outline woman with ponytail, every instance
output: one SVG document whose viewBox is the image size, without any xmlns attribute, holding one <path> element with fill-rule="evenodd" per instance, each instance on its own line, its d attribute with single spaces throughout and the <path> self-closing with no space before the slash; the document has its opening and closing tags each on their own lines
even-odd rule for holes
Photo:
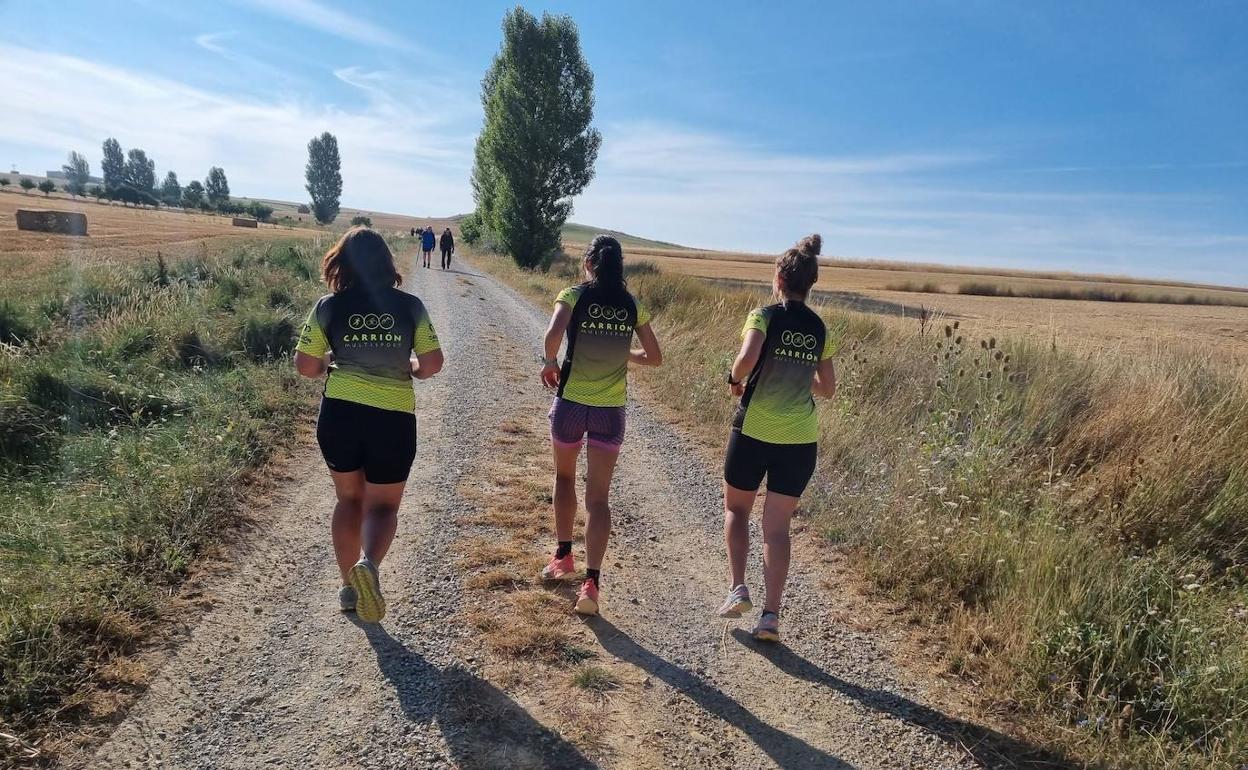
<svg viewBox="0 0 1248 770">
<path fill-rule="evenodd" d="M 577 505 L 575 479 L 578 458 L 583 444 L 587 444 L 585 556 L 587 567 L 575 607 L 577 613 L 596 615 L 600 605 L 600 571 L 610 533 L 609 489 L 625 430 L 626 377 L 628 365 L 659 366 L 662 360 L 659 344 L 650 325 L 650 313 L 629 293 L 624 276 L 622 248 L 612 236 L 598 235 L 589 243 L 583 262 L 585 281 L 560 292 L 545 337 L 541 379 L 546 386 L 558 392 L 549 415 L 556 474 L 553 494 L 557 548 L 541 575 L 547 580 L 564 580 L 575 576 L 572 548 L 574 522 Z M 560 367 L 557 355 L 566 334 L 567 343 L 564 361 Z M 631 349 L 634 333 L 642 349 Z"/>
<path fill-rule="evenodd" d="M 395 536 L 398 508 L 416 451 L 416 423 L 412 379 L 427 380 L 442 368 L 444 356 L 422 300 L 397 288 L 402 281 L 384 237 L 367 227 L 356 227 L 349 230 L 324 256 L 321 273 L 331 293 L 321 297 L 309 314 L 296 347 L 295 366 L 300 374 L 313 378 L 326 377 L 317 425 L 318 442 L 338 496 L 331 523 L 333 545 L 342 580 L 338 601 L 343 612 L 355 611 L 362 622 L 377 622 L 386 614 L 378 579 L 378 569 Z"/>
<path fill-rule="evenodd" d="M 736 619 L 753 607 L 744 577 L 749 546 L 749 518 L 763 478 L 768 478 L 762 519 L 765 604 L 752 636 L 763 641 L 779 641 L 779 613 L 790 560 L 790 519 L 815 469 L 819 431 L 813 396 L 830 398 L 835 395 L 836 381 L 832 358 L 835 347 L 822 319 L 805 304 L 808 293 L 817 279 L 821 237 L 816 234 L 804 238 L 777 258 L 773 286 L 777 303 L 751 311 L 744 324 L 742 346 L 726 377 L 731 393 L 739 399 L 728 443 L 724 472 L 725 537 L 730 571 L 730 593 L 719 609 L 719 616 Z"/>
</svg>

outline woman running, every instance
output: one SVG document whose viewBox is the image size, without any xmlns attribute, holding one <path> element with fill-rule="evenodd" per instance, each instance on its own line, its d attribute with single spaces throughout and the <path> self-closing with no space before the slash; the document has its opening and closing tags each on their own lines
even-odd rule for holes
<svg viewBox="0 0 1248 770">
<path fill-rule="evenodd" d="M 753 607 L 745 580 L 746 559 L 749 548 L 749 517 L 763 477 L 768 479 L 762 520 L 765 605 L 752 636 L 758 640 L 779 641 L 779 613 L 790 560 L 790 518 L 815 469 L 819 429 L 813 396 L 832 398 L 836 389 L 832 340 L 821 318 L 804 303 L 808 293 L 817 279 L 821 237 L 811 234 L 777 258 L 773 290 L 779 303 L 751 311 L 742 330 L 743 343 L 726 379 L 733 395 L 740 398 L 728 444 L 724 472 L 725 537 L 730 569 L 730 593 L 719 609 L 719 616 L 736 619 Z"/>
<path fill-rule="evenodd" d="M 574 609 L 580 614 L 597 615 L 600 603 L 600 572 L 610 532 L 609 488 L 625 431 L 626 378 L 629 363 L 656 367 L 663 361 L 659 344 L 650 324 L 650 314 L 626 289 L 621 246 L 614 237 L 598 234 L 588 246 L 583 263 L 585 282 L 565 289 L 557 297 L 554 312 L 545 335 L 542 380 L 547 387 L 557 388 L 557 396 L 549 414 L 555 466 L 554 505 L 557 548 L 541 576 L 547 580 L 564 580 L 575 574 L 572 551 L 573 527 L 577 505 L 575 475 L 582 442 L 587 443 L 587 476 L 585 492 L 586 526 L 585 532 L 586 572 Z M 561 368 L 556 357 L 566 331 L 567 343 L 565 358 Z M 634 332 L 642 345 L 640 350 L 630 349 Z"/>
<path fill-rule="evenodd" d="M 443 366 L 443 353 L 422 300 L 397 288 L 402 280 L 383 236 L 364 226 L 349 229 L 323 258 L 322 275 L 332 293 L 320 298 L 309 314 L 296 347 L 295 366 L 307 378 L 327 374 L 317 426 L 317 439 L 334 484 L 337 498 L 332 520 L 333 547 L 342 579 L 339 600 L 342 611 L 356 611 L 361 621 L 380 622 L 386 610 L 378 579 L 378 568 L 390 547 L 397 528 L 397 511 L 416 451 L 416 427 L 412 378 L 423 380 L 436 375 Z"/>
</svg>

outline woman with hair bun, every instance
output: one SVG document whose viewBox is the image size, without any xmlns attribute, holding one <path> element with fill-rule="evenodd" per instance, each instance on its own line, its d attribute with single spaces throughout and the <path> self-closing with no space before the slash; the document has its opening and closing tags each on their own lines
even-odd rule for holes
<svg viewBox="0 0 1248 770">
<path fill-rule="evenodd" d="M 443 368 L 443 356 L 427 310 L 420 299 L 397 288 L 403 282 L 384 237 L 362 225 L 348 230 L 323 258 L 322 275 L 331 293 L 320 298 L 307 317 L 298 341 L 294 363 L 301 376 L 326 377 L 317 425 L 317 439 L 334 484 L 337 498 L 331 523 L 333 546 L 343 582 L 339 594 L 340 608 L 369 623 L 381 621 L 386 608 L 378 580 L 378 567 L 391 545 L 397 529 L 397 512 L 416 451 L 416 423 L 412 379 L 429 379 Z"/>
<path fill-rule="evenodd" d="M 587 568 L 574 609 L 581 614 L 596 615 L 600 604 L 600 571 L 610 533 L 609 489 L 625 430 L 626 377 L 629 364 L 660 366 L 663 357 L 650 323 L 650 313 L 629 293 L 624 275 L 622 249 L 616 238 L 600 234 L 589 243 L 583 262 L 585 281 L 559 293 L 545 338 L 541 379 L 546 386 L 558 391 L 549 415 L 556 474 L 553 495 L 557 548 L 541 575 L 546 580 L 564 580 L 576 576 L 572 551 L 574 517 L 577 509 L 575 476 L 582 444 L 587 444 L 585 556 Z M 562 367 L 556 358 L 566 333 L 567 345 Z M 631 349 L 634 333 L 642 346 L 640 350 Z"/>
<path fill-rule="evenodd" d="M 743 344 L 727 375 L 727 385 L 739 401 L 728 442 L 724 470 L 725 537 L 730 571 L 730 593 L 717 612 L 721 617 L 736 618 L 753 608 L 744 574 L 749 547 L 749 518 L 763 478 L 768 478 L 762 519 L 765 605 L 753 632 L 754 639 L 779 642 L 779 613 L 790 560 L 790 519 L 815 470 L 819 429 L 813 396 L 832 398 L 837 388 L 832 356 L 835 346 L 821 317 L 807 306 L 806 297 L 817 279 L 821 237 L 816 234 L 804 238 L 777 258 L 773 286 L 777 303 L 750 311 L 742 331 Z"/>
</svg>

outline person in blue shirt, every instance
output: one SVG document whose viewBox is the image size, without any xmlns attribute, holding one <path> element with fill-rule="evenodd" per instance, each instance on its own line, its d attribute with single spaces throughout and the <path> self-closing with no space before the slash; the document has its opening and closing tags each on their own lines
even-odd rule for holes
<svg viewBox="0 0 1248 770">
<path fill-rule="evenodd" d="M 437 241 L 432 226 L 425 228 L 421 236 L 421 243 L 423 255 L 423 264 L 425 268 L 430 268 L 431 255 Z"/>
</svg>

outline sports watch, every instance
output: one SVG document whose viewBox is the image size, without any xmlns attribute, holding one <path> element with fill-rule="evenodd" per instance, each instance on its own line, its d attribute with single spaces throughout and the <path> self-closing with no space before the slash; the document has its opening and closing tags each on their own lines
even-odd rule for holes
<svg viewBox="0 0 1248 770">
<path fill-rule="evenodd" d="M 728 385 L 733 386 L 741 384 L 741 380 L 734 380 L 732 377 L 731 369 L 729 369 L 726 374 L 726 380 Z"/>
</svg>

